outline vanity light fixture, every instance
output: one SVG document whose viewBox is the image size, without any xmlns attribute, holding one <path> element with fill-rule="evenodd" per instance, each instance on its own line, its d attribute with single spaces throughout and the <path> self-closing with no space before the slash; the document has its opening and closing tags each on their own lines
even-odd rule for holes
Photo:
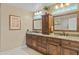
<svg viewBox="0 0 79 59">
<path fill-rule="evenodd" d="M 63 8 L 65 6 L 69 6 L 71 4 L 69 3 L 62 3 L 60 4 L 58 5 L 60 6 L 56 5 L 55 8 L 56 9 L 60 8 L 58 7 Z"/>
</svg>

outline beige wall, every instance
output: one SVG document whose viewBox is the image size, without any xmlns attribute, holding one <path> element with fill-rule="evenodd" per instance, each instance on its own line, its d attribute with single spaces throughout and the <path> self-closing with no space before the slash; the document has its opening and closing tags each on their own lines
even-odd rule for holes
<svg viewBox="0 0 79 59">
<path fill-rule="evenodd" d="M 28 29 L 32 30 L 32 12 L 29 12 L 25 10 L 16 8 L 16 7 L 5 5 L 7 4 L 1 4 L 1 51 L 9 50 L 20 46 L 25 42 L 25 38 L 26 30 Z M 22 17 L 21 18 L 21 30 L 9 30 L 9 15 L 14 15 Z"/>
</svg>

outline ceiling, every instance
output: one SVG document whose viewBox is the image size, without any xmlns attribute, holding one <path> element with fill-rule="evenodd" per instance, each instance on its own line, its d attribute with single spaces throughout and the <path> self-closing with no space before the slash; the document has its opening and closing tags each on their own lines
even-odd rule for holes
<svg viewBox="0 0 79 59">
<path fill-rule="evenodd" d="M 48 6 L 53 4 L 55 3 L 8 3 L 8 5 L 13 6 L 20 8 L 25 9 L 28 11 L 32 11 L 33 12 L 39 10 L 41 10 L 44 6 Z"/>
</svg>

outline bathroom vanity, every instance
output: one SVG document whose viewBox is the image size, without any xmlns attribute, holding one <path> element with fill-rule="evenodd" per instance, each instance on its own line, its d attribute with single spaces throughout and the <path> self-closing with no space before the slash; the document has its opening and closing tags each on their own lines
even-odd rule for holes
<svg viewBox="0 0 79 59">
<path fill-rule="evenodd" d="M 31 48 L 35 49 L 37 51 L 47 55 L 79 55 L 79 37 L 65 36 L 61 36 L 53 34 L 47 35 L 39 33 L 27 33 L 26 36 L 26 45 Z"/>
</svg>

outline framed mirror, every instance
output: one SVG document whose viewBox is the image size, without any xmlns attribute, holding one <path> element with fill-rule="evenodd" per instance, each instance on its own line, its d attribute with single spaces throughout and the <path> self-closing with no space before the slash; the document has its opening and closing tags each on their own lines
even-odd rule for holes
<svg viewBox="0 0 79 59">
<path fill-rule="evenodd" d="M 38 19 L 39 20 L 33 20 L 33 30 L 37 31 L 41 31 L 42 29 L 42 20 Z"/>
<path fill-rule="evenodd" d="M 77 25 L 79 25 L 78 12 L 74 12 L 76 13 L 70 13 L 56 16 L 54 16 L 54 31 L 69 31 L 78 32 L 79 30 L 79 26 Z"/>
</svg>

